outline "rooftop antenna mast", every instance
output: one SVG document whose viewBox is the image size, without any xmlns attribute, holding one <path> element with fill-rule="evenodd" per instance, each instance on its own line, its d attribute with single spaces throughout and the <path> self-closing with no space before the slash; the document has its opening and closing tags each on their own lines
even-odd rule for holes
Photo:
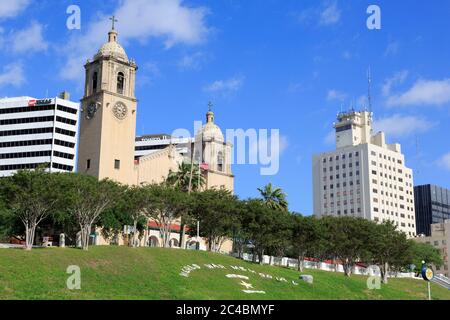
<svg viewBox="0 0 450 320">
<path fill-rule="evenodd" d="M 369 67 L 367 75 L 368 79 L 368 110 L 371 115 L 372 113 L 372 95 L 371 91 L 372 81 L 371 71 L 370 67 Z"/>
</svg>

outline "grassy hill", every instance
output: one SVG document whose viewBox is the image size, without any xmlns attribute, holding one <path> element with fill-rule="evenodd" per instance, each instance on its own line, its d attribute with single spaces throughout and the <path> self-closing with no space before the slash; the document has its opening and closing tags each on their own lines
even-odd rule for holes
<svg viewBox="0 0 450 320">
<path fill-rule="evenodd" d="M 411 299 L 426 299 L 426 281 L 407 279 L 393 279 L 379 290 L 368 290 L 366 284 L 366 277 L 356 275 L 345 279 L 344 274 L 307 269 L 302 274 L 314 275 L 314 285 L 298 281 L 299 273 L 294 270 L 271 266 L 260 266 L 226 256 L 203 252 L 168 249 L 113 247 L 93 247 L 87 252 L 71 248 L 34 249 L 30 252 L 14 249 L 0 249 L 0 299 L 231 299 Z M 67 290 L 66 281 L 69 276 L 65 271 L 69 265 L 78 265 L 81 269 L 81 290 Z M 229 274 L 236 274 L 249 277 L 245 282 L 253 285 L 253 290 L 266 292 L 248 294 L 241 291 L 246 288 L 241 284 L 241 279 L 225 277 Z M 432 289 L 432 299 L 450 299 L 450 291 L 433 284 Z M 187 278 L 180 275 L 183 266 L 197 264 L 201 269 L 192 271 Z M 221 264 L 224 268 L 208 269 L 205 264 Z M 262 277 L 259 273 L 271 275 L 272 279 Z M 241 267 L 246 270 L 234 270 L 231 266 Z M 287 280 L 277 282 L 276 277 Z M 292 280 L 299 284 L 294 285 Z"/>
</svg>

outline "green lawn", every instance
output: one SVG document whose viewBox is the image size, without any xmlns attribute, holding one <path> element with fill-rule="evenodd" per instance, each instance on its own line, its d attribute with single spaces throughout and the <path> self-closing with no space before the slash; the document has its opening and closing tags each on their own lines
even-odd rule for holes
<svg viewBox="0 0 450 320">
<path fill-rule="evenodd" d="M 310 285 L 298 280 L 299 272 L 285 268 L 257 265 L 226 256 L 203 252 L 168 249 L 113 247 L 91 247 L 88 252 L 68 248 L 34 249 L 30 252 L 17 249 L 0 249 L 0 299 L 231 299 L 380 299 L 427 299 L 426 281 L 407 279 L 392 279 L 379 290 L 368 290 L 366 284 L 366 277 L 358 276 L 347 278 L 342 274 L 308 269 L 302 274 L 314 275 L 314 284 Z M 81 269 L 81 290 L 68 290 L 65 282 L 69 276 L 66 272 L 68 265 L 78 265 Z M 250 277 L 245 282 L 250 283 L 255 291 L 265 291 L 265 294 L 257 293 L 248 294 L 242 291 L 241 279 L 225 277 L 228 273 Z M 450 291 L 433 284 L 432 289 L 432 299 L 450 299 Z M 188 278 L 180 275 L 182 266 L 196 264 L 202 269 L 192 271 Z M 225 269 L 208 269 L 205 265 L 211 263 L 225 267 Z M 233 270 L 230 266 L 241 266 L 247 271 Z M 272 279 L 263 278 L 258 273 L 270 274 Z M 277 281 L 274 277 L 285 278 L 287 282 Z M 297 287 L 292 281 L 298 282 Z"/>
</svg>

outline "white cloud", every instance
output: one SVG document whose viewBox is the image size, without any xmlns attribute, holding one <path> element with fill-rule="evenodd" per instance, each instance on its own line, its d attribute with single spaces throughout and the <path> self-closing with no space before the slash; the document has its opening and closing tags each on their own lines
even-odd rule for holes
<svg viewBox="0 0 450 320">
<path fill-rule="evenodd" d="M 438 160 L 438 164 L 439 164 L 445 169 L 450 171 L 450 152 L 443 156 Z"/>
<path fill-rule="evenodd" d="M 42 33 L 43 30 L 43 26 L 37 22 L 32 22 L 30 26 L 27 29 L 21 30 L 10 35 L 8 42 L 11 42 L 11 48 L 14 52 L 18 53 L 31 52 L 44 51 L 48 48 L 48 44 L 45 40 Z"/>
<path fill-rule="evenodd" d="M 400 45 L 399 44 L 397 41 L 391 41 L 388 45 L 384 53 L 384 57 L 396 55 L 398 53 Z"/>
<path fill-rule="evenodd" d="M 338 7 L 336 2 L 334 1 L 326 6 L 324 10 L 322 12 L 321 11 L 319 24 L 322 25 L 330 25 L 335 24 L 339 22 L 341 17 L 341 12 Z"/>
<path fill-rule="evenodd" d="M 184 55 L 177 64 L 179 68 L 184 69 L 194 70 L 198 70 L 200 69 L 202 64 L 206 58 L 205 54 L 202 52 L 197 52 L 188 55 Z"/>
<path fill-rule="evenodd" d="M 450 79 L 438 80 L 426 80 L 420 79 L 407 91 L 401 94 L 390 96 L 387 101 L 387 106 L 407 106 L 411 105 L 418 106 L 430 105 L 439 106 L 450 102 Z"/>
<path fill-rule="evenodd" d="M 425 132 L 432 128 L 436 124 L 423 118 L 415 116 L 405 116 L 398 114 L 392 116 L 379 119 L 375 119 L 373 126 L 376 132 L 381 131 L 385 132 L 388 137 L 397 137 L 395 138 L 405 137 L 415 133 Z"/>
<path fill-rule="evenodd" d="M 333 25 L 339 22 L 341 18 L 341 11 L 338 7 L 337 1 L 323 1 L 320 6 L 316 7 L 307 8 L 301 11 L 294 14 L 294 16 L 298 22 L 305 25 L 309 25 L 328 26 Z"/>
<path fill-rule="evenodd" d="M 23 69 L 23 66 L 19 63 L 14 63 L 4 66 L 2 73 L 0 73 L 0 87 L 6 86 L 9 85 L 17 87 L 21 86 L 25 81 L 25 77 Z"/>
<path fill-rule="evenodd" d="M 14 17 L 16 16 L 27 8 L 31 1 L 32 0 L 1 0 L 0 3 L 0 18 L 9 18 Z"/>
<path fill-rule="evenodd" d="M 334 89 L 330 90 L 329 90 L 327 94 L 327 100 L 330 101 L 338 100 L 339 101 L 343 101 L 346 99 L 347 95 L 344 93 Z"/>
<path fill-rule="evenodd" d="M 208 10 L 203 7 L 193 7 L 184 5 L 183 0 L 122 0 L 120 6 L 115 10 L 114 14 L 118 20 L 119 41 L 123 44 L 135 40 L 144 45 L 151 38 L 162 38 L 167 49 L 177 44 L 195 45 L 203 42 L 209 32 L 205 20 Z M 88 58 L 92 58 L 96 51 L 106 40 L 111 25 L 106 14 L 96 18 L 99 22 L 94 22 L 87 26 L 83 35 L 72 37 L 66 46 L 64 54 L 69 56 L 61 74 L 61 78 L 72 80 L 82 80 L 83 70 L 82 65 Z"/>
<path fill-rule="evenodd" d="M 385 80 L 383 85 L 382 88 L 382 92 L 383 96 L 389 96 L 391 93 L 392 88 L 396 85 L 402 84 L 406 79 L 408 77 L 409 73 L 407 70 L 403 70 L 394 74 L 393 76 Z"/>
<path fill-rule="evenodd" d="M 203 89 L 208 92 L 220 92 L 224 94 L 237 91 L 242 87 L 244 82 L 244 78 L 242 77 L 235 77 L 225 80 L 217 80 L 210 84 L 205 86 Z"/>
</svg>

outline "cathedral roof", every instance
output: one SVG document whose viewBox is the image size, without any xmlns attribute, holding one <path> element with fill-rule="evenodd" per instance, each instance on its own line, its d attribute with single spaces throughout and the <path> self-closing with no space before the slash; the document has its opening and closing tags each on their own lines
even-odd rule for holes
<svg viewBox="0 0 450 320">
<path fill-rule="evenodd" d="M 128 56 L 127 55 L 124 49 L 117 41 L 117 37 L 118 33 L 114 30 L 111 30 L 108 35 L 109 35 L 109 39 L 108 42 L 103 45 L 102 46 L 99 50 L 96 56 L 96 58 L 103 57 L 113 57 L 117 59 L 125 62 L 129 62 Z"/>
</svg>

